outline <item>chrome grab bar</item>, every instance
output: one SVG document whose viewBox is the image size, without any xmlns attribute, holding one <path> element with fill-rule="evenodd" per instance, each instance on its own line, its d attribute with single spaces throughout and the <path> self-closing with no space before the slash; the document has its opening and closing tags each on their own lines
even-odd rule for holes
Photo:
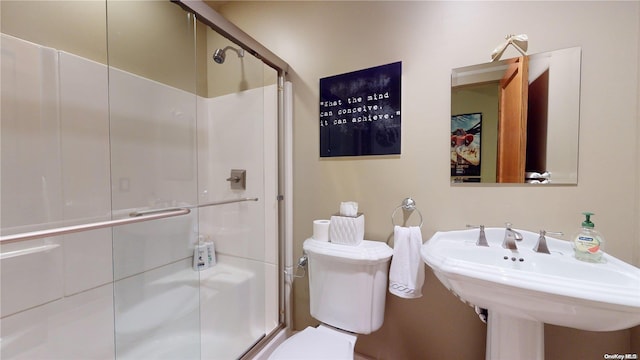
<svg viewBox="0 0 640 360">
<path fill-rule="evenodd" d="M 119 226 L 136 223 L 160 219 L 190 214 L 192 208 L 199 208 L 248 201 L 258 201 L 258 198 L 241 198 L 237 199 L 205 203 L 195 206 L 191 206 L 144 210 L 135 211 L 130 213 L 128 218 L 98 222 L 84 224 L 29 232 L 3 236 L 0 236 L 0 244 L 5 244 L 48 237 L 80 232 L 110 227 Z"/>
<path fill-rule="evenodd" d="M 225 200 L 221 201 L 205 203 L 198 205 L 197 208 L 213 206 L 228 204 L 233 203 L 249 201 L 257 201 L 260 199 L 256 198 L 241 198 L 239 199 Z"/>
<path fill-rule="evenodd" d="M 132 217 L 121 219 L 98 222 L 78 225 L 49 229 L 36 231 L 4 236 L 0 236 L 0 243 L 4 244 L 47 237 L 67 234 L 98 229 L 148 221 L 177 216 L 189 214 L 192 210 L 185 208 L 180 208 L 178 209 L 172 209 L 143 216 Z"/>
<path fill-rule="evenodd" d="M 258 198 L 239 198 L 241 199 L 236 199 L 205 203 L 194 206 L 175 207 L 169 208 L 163 208 L 144 210 L 140 210 L 132 212 L 128 215 L 131 217 L 136 217 L 143 216 L 170 211 L 174 211 L 184 209 L 190 209 L 221 205 L 240 202 L 251 201 L 258 201 Z"/>
<path fill-rule="evenodd" d="M 179 211 L 185 209 L 190 209 L 193 207 L 184 206 L 186 207 L 181 207 L 163 208 L 144 210 L 140 210 L 129 213 L 130 218 L 131 217 L 138 217 L 158 214 L 175 211 Z"/>
</svg>

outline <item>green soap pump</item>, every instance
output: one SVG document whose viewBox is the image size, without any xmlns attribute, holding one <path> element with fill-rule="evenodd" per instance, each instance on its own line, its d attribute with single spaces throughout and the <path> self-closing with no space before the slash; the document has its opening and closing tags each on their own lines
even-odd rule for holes
<svg viewBox="0 0 640 360">
<path fill-rule="evenodd" d="M 604 238 L 599 232 L 594 229 L 594 224 L 590 219 L 593 213 L 589 212 L 583 212 L 586 218 L 576 236 L 574 237 L 573 244 L 576 259 L 584 261 L 597 263 L 604 261 L 602 256 L 603 252 Z"/>
</svg>

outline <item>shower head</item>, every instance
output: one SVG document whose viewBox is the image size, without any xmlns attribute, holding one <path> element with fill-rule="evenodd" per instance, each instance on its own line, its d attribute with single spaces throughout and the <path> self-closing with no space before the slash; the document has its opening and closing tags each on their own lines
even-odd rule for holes
<svg viewBox="0 0 640 360">
<path fill-rule="evenodd" d="M 213 59 L 216 63 L 220 64 L 224 63 L 226 56 L 226 51 L 230 49 L 231 50 L 235 51 L 240 58 L 244 57 L 244 49 L 237 49 L 233 47 L 229 46 L 227 46 L 223 49 L 216 49 L 213 55 Z"/>
</svg>

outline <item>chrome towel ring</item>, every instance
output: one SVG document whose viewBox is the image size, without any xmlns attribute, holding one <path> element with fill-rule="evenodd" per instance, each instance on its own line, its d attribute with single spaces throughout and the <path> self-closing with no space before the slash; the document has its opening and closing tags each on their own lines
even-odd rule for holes
<svg viewBox="0 0 640 360">
<path fill-rule="evenodd" d="M 402 202 L 402 204 L 396 208 L 395 209 L 391 215 L 391 219 L 393 227 L 394 226 L 396 226 L 394 219 L 396 212 L 400 209 L 402 209 L 409 212 L 417 211 L 417 212 L 420 217 L 420 222 L 419 227 L 421 228 L 423 224 L 423 217 L 421 213 L 416 207 L 415 201 L 413 199 L 409 198 L 405 198 Z"/>
</svg>

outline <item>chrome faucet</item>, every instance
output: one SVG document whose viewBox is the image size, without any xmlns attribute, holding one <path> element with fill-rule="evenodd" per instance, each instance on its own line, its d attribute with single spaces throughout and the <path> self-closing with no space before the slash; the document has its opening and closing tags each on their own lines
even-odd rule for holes
<svg viewBox="0 0 640 360">
<path fill-rule="evenodd" d="M 533 250 L 536 252 L 550 254 L 550 252 L 548 248 L 545 235 L 547 234 L 554 235 L 565 235 L 561 232 L 548 232 L 544 230 L 540 230 L 539 234 L 540 234 L 538 241 L 536 245 Z"/>
<path fill-rule="evenodd" d="M 517 241 L 521 241 L 523 238 L 522 234 L 516 231 L 511 228 L 511 223 L 505 223 L 505 235 L 504 240 L 501 247 L 512 250 L 517 250 L 516 240 Z"/>
</svg>

